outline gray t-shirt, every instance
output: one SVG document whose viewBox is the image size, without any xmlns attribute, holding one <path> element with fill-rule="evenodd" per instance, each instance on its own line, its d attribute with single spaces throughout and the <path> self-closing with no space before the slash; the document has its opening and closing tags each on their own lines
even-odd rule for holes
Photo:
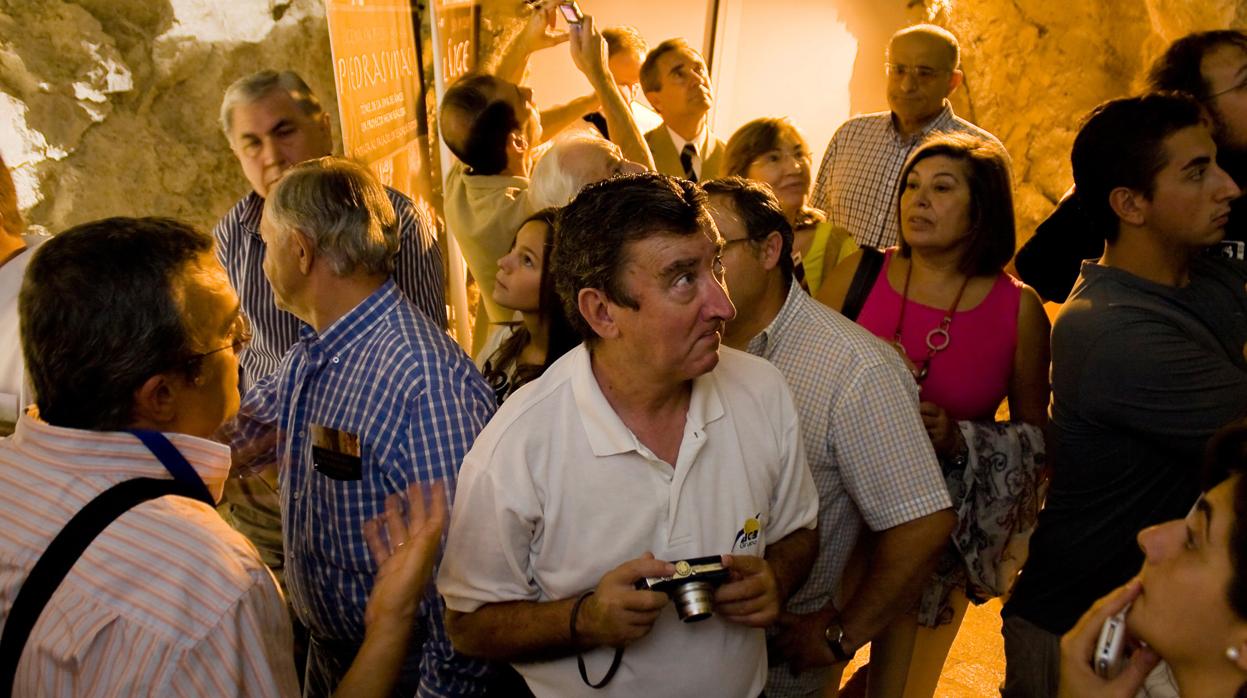
<svg viewBox="0 0 1247 698">
<path fill-rule="evenodd" d="M 1202 256 L 1193 263 L 1188 286 L 1175 288 L 1153 283 L 1121 270 L 1087 262 L 1052 331 L 1052 395 L 1049 449 L 1054 479 L 1030 547 L 1030 557 L 1004 614 L 1016 614 L 1056 634 L 1066 633 L 1093 602 L 1138 572 L 1143 559 L 1134 537 L 1146 526 L 1185 516 L 1199 494 L 1203 447 L 1215 429 L 1247 413 L 1247 288 L 1247 267 L 1241 262 Z"/>
</svg>

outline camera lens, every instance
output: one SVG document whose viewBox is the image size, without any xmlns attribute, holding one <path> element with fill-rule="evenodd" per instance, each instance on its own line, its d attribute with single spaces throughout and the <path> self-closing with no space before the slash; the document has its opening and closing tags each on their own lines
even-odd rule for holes
<svg viewBox="0 0 1247 698">
<path fill-rule="evenodd" d="M 714 586 L 710 583 L 705 581 L 691 581 L 680 586 L 674 590 L 672 597 L 675 602 L 680 619 L 686 623 L 698 622 L 712 616 L 712 599 Z"/>
</svg>

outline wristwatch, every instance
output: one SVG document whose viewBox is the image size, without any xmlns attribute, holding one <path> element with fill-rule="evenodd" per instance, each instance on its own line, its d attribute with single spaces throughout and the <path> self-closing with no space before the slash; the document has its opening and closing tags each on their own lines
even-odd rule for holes
<svg viewBox="0 0 1247 698">
<path fill-rule="evenodd" d="M 825 638 L 832 653 L 838 662 L 849 662 L 853 657 L 855 652 L 846 650 L 844 645 L 845 631 L 839 620 L 835 620 L 825 630 Z"/>
</svg>

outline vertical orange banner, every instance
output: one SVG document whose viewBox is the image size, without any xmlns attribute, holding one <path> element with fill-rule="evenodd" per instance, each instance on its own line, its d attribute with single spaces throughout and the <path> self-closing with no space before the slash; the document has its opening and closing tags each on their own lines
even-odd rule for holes
<svg viewBox="0 0 1247 698">
<path fill-rule="evenodd" d="M 345 155 L 368 163 L 382 183 L 406 194 L 419 204 L 428 207 L 431 201 L 432 181 L 423 146 L 428 136 L 427 120 L 424 114 L 421 68 L 415 36 L 416 15 L 410 0 L 325 0 Z"/>
</svg>

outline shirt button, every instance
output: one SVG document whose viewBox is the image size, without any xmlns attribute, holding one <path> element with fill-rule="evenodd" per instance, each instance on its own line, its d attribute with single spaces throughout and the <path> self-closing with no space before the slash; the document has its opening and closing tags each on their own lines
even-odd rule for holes
<svg viewBox="0 0 1247 698">
<path fill-rule="evenodd" d="M 338 364 L 340 363 L 340 359 L 338 356 L 334 356 L 330 361 L 334 364 Z"/>
</svg>

